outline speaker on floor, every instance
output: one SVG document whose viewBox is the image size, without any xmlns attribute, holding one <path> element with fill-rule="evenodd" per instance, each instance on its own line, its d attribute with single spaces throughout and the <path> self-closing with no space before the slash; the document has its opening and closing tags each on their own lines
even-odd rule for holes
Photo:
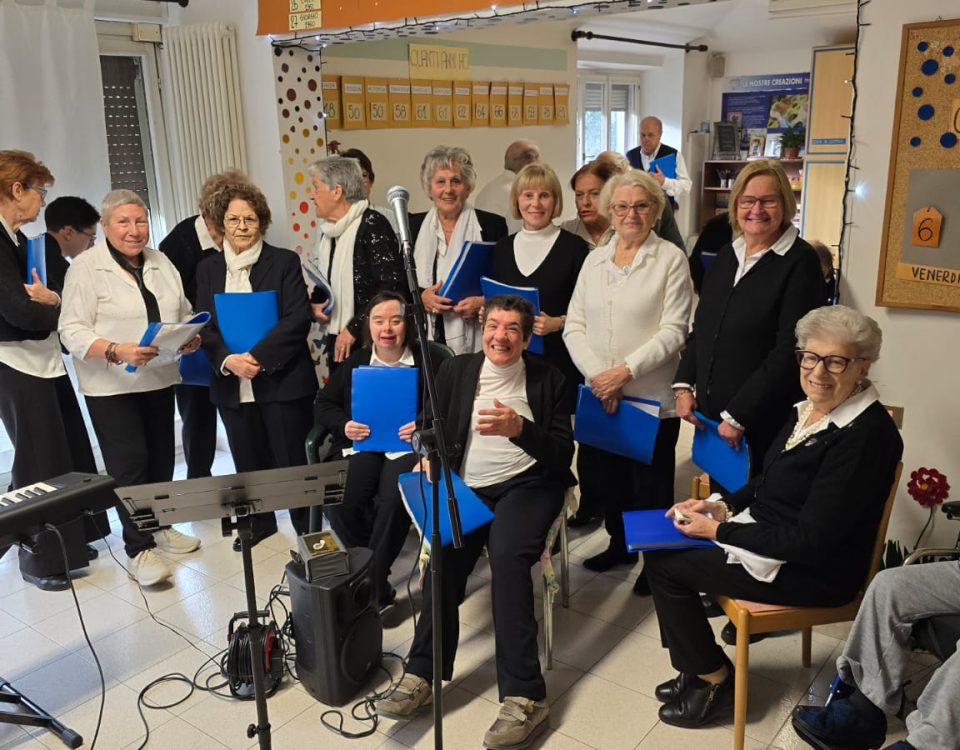
<svg viewBox="0 0 960 750">
<path fill-rule="evenodd" d="M 365 685 L 382 660 L 383 626 L 374 599 L 374 587 L 371 573 L 372 551 L 364 547 L 349 550 L 351 572 L 310 582 L 306 580 L 303 566 L 293 562 L 287 563 L 286 572 L 289 583 L 298 675 L 305 689 L 319 701 L 332 706 L 342 706 L 355 696 Z"/>
</svg>

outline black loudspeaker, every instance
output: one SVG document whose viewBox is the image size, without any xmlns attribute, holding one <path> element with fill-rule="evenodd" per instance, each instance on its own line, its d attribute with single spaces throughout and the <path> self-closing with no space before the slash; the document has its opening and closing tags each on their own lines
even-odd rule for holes
<svg viewBox="0 0 960 750">
<path fill-rule="evenodd" d="M 374 601 L 374 587 L 371 575 L 372 550 L 364 548 L 349 549 L 351 573 L 326 578 L 311 582 L 306 581 L 303 567 L 293 562 L 287 564 L 286 572 L 289 583 L 298 675 L 307 692 L 323 703 L 333 706 L 342 706 L 358 693 L 382 662 L 383 628 L 379 612 Z"/>
</svg>

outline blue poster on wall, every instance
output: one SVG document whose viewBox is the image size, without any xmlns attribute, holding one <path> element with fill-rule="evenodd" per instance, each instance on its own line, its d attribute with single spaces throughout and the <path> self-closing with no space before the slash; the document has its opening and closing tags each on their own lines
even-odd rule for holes
<svg viewBox="0 0 960 750">
<path fill-rule="evenodd" d="M 768 133 L 781 133 L 787 130 L 806 130 L 810 73 L 801 73 L 732 77 L 727 80 L 722 98 L 722 121 L 736 122 L 745 132 L 749 130 L 764 130 Z"/>
</svg>

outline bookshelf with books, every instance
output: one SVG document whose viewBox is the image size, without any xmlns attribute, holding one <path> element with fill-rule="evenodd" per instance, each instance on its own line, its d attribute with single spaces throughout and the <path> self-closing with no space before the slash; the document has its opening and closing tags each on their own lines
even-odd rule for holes
<svg viewBox="0 0 960 750">
<path fill-rule="evenodd" d="M 728 210 L 731 188 L 739 172 L 749 162 L 745 160 L 708 160 L 703 162 L 702 184 L 699 227 L 701 228 L 713 217 Z M 799 225 L 799 211 L 801 191 L 803 182 L 803 158 L 794 160 L 780 160 L 780 163 L 788 177 L 798 202 L 798 211 L 792 223 Z"/>
</svg>

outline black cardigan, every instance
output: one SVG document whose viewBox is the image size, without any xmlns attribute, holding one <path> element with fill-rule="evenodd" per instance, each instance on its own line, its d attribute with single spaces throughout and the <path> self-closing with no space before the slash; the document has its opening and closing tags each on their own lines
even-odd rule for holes
<svg viewBox="0 0 960 750">
<path fill-rule="evenodd" d="M 276 290 L 278 296 L 279 322 L 249 353 L 257 359 L 263 369 L 252 381 L 255 400 L 259 402 L 290 401 L 314 395 L 319 387 L 314 366 L 308 349 L 307 338 L 313 321 L 299 257 L 290 250 L 273 247 L 264 242 L 259 260 L 251 267 L 250 280 L 252 291 Z M 211 384 L 211 401 L 220 406 L 235 408 L 239 406 L 239 379 L 231 373 L 222 375 L 220 369 L 225 358 L 231 354 L 221 336 L 213 295 L 224 292 L 227 265 L 222 254 L 218 253 L 204 260 L 197 268 L 197 309 L 211 312 L 211 322 L 201 330 L 202 345 L 214 374 Z"/>
<path fill-rule="evenodd" d="M 508 232 L 505 219 L 501 215 L 477 209 L 468 207 L 464 210 L 474 210 L 481 229 L 481 240 L 485 242 L 496 242 L 507 236 Z M 415 243 L 428 212 L 409 214 L 411 236 Z M 436 255 L 430 274 L 434 284 L 438 281 L 436 271 Z M 460 248 L 455 248 L 456 253 L 460 253 Z M 423 269 L 417 269 L 422 273 Z"/>
<path fill-rule="evenodd" d="M 352 406 L 352 374 L 357 367 L 369 365 L 372 352 L 371 346 L 365 346 L 354 351 L 331 375 L 326 385 L 317 395 L 314 407 L 315 422 L 329 430 L 332 436 L 330 455 L 338 455 L 341 450 L 352 445 L 352 441 L 345 436 L 344 427 L 351 418 Z M 411 349 L 418 372 L 417 413 L 421 412 L 424 389 L 423 360 L 419 346 L 412 346 Z M 431 350 L 431 358 L 435 371 L 439 370 L 440 363 L 445 354 L 440 352 L 441 347 Z"/>
<path fill-rule="evenodd" d="M 568 487 L 576 484 L 570 467 L 574 451 L 570 412 L 565 403 L 565 379 L 560 371 L 542 359 L 523 353 L 526 369 L 526 390 L 533 421 L 524 418 L 522 433 L 511 441 L 535 459 L 547 478 L 559 482 Z M 452 445 L 451 470 L 460 473 L 469 434 L 480 371 L 486 355 L 481 352 L 456 356 L 443 362 L 437 376 L 439 410 L 446 420 L 448 443 Z M 425 419 L 431 419 L 431 409 L 427 405 Z"/>
<path fill-rule="evenodd" d="M 785 420 L 792 405 L 804 397 L 799 385 L 799 370 L 794 358 L 796 322 L 809 311 L 821 305 L 823 284 L 817 256 L 808 243 L 798 238 L 784 255 L 769 251 L 734 286 L 733 282 L 738 266 L 732 243 L 723 247 L 705 277 L 691 332 L 682 355 L 675 381 L 695 385 L 698 409 L 711 419 L 718 420 L 725 409 L 746 429 L 746 438 L 754 452 L 755 465 L 759 463 Z"/>
<path fill-rule="evenodd" d="M 896 465 L 902 455 L 903 443 L 895 425 L 880 402 L 874 402 L 842 429 L 832 425 L 789 451 L 782 450 L 797 421 L 796 408 L 767 453 L 762 473 L 738 491 L 723 498 L 735 511 L 749 507 L 756 524 L 720 523 L 716 540 L 784 561 L 792 568 L 808 573 L 813 585 L 824 585 L 824 605 L 838 605 L 850 600 L 863 584 L 870 562 L 879 522 L 893 479 Z"/>
<path fill-rule="evenodd" d="M 517 268 L 514 243 L 516 235 L 511 235 L 500 240 L 494 249 L 491 277 L 499 282 L 515 286 L 531 286 L 539 289 L 541 311 L 550 316 L 565 316 L 582 266 L 589 252 L 589 248 L 583 239 L 565 230 L 561 229 L 553 245 L 541 264 L 527 277 Z M 571 410 L 575 409 L 577 388 L 583 381 L 583 376 L 573 362 L 563 341 L 562 330 L 544 337 L 544 357 L 564 374 L 566 380 L 568 405 Z"/>
<path fill-rule="evenodd" d="M 44 305 L 31 300 L 24 287 L 26 276 L 27 253 L 26 251 L 27 239 L 21 231 L 16 232 L 19 248 L 4 230 L 0 227 L 0 341 L 44 340 L 50 333 L 57 330 L 61 306 Z"/>
<path fill-rule="evenodd" d="M 185 295 L 195 310 L 197 301 L 197 266 L 208 257 L 219 254 L 217 250 L 211 248 L 203 249 L 196 231 L 195 222 L 199 216 L 195 215 L 178 223 L 159 244 L 158 249 L 168 257 L 180 274 Z"/>
</svg>

